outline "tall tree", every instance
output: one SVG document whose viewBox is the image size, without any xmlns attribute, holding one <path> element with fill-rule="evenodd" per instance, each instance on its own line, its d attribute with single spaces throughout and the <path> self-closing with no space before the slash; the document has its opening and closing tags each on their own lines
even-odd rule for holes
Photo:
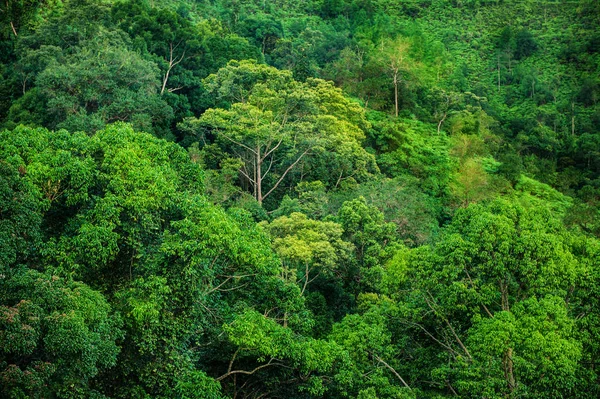
<svg viewBox="0 0 600 399">
<path fill-rule="evenodd" d="M 345 178 L 364 176 L 376 171 L 373 158 L 359 146 L 364 134 L 360 127 L 367 127 L 363 112 L 358 105 L 346 99 L 330 84 L 320 80 L 310 79 L 303 83 L 292 80 L 290 73 L 250 62 L 232 63 L 217 74 L 206 79 L 208 85 L 222 84 L 213 88 L 223 101 L 241 101 L 232 105 L 229 109 L 210 109 L 199 119 L 192 118 L 185 121 L 180 128 L 202 135 L 205 142 L 212 136 L 223 149 L 242 161 L 240 172 L 242 180 L 259 203 L 272 195 L 293 172 L 302 168 L 309 158 L 315 159 L 317 153 L 339 154 L 333 172 L 339 174 L 336 185 Z M 300 171 L 300 181 L 305 172 Z"/>
</svg>

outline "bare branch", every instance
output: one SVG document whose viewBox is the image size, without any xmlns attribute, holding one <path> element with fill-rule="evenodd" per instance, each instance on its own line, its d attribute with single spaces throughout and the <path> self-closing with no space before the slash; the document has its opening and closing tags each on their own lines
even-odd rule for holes
<svg viewBox="0 0 600 399">
<path fill-rule="evenodd" d="M 381 363 L 385 366 L 401 381 L 404 386 L 410 390 L 412 390 L 408 384 L 405 381 L 393 367 L 392 367 L 386 362 L 377 355 L 374 353 L 372 353 L 375 358 Z"/>
<path fill-rule="evenodd" d="M 226 289 L 218 289 L 218 291 L 222 292 L 226 292 L 236 290 L 244 287 L 248 285 L 250 283 L 245 283 L 240 285 Z"/>
<path fill-rule="evenodd" d="M 242 349 L 240 346 L 235 352 L 232 357 L 229 363 L 228 369 L 227 372 L 230 373 L 234 362 L 238 354 Z"/>
<path fill-rule="evenodd" d="M 174 49 L 175 51 L 181 42 L 180 40 L 173 48 L 173 42 L 169 43 L 169 55 L 168 66 L 167 70 L 163 79 L 163 83 L 161 88 L 160 95 L 163 95 L 168 81 L 171 70 L 182 61 L 185 57 L 186 50 L 183 51 L 180 57 L 174 59 L 173 57 Z M 166 91 L 171 92 L 181 89 L 182 87 L 171 89 Z"/>
<path fill-rule="evenodd" d="M 263 179 L 267 176 L 270 171 L 274 161 L 274 156 L 270 158 L 270 162 L 269 166 L 266 171 L 261 177 L 261 179 Z"/>
<path fill-rule="evenodd" d="M 309 277 L 310 269 L 308 262 L 306 262 L 305 265 L 305 270 L 304 283 L 301 291 L 301 295 L 303 295 L 305 291 L 309 281 Z"/>
<path fill-rule="evenodd" d="M 411 322 L 405 322 L 405 324 L 408 324 L 420 328 L 423 332 L 437 343 L 448 350 L 453 356 L 458 355 L 458 354 L 453 348 L 439 340 L 434 336 L 426 329 L 421 325 L 417 323 Z"/>
<path fill-rule="evenodd" d="M 215 291 L 219 290 L 219 288 L 225 284 L 234 277 L 228 277 L 222 282 L 218 285 L 205 293 L 208 294 L 209 294 Z"/>
<path fill-rule="evenodd" d="M 304 156 L 308 153 L 310 149 L 307 149 L 297 158 L 295 162 L 290 165 L 278 180 L 275 184 L 262 198 L 263 200 L 275 190 L 289 172 L 289 171 L 293 169 Z"/>
<path fill-rule="evenodd" d="M 250 177 L 247 173 L 248 172 L 245 172 L 241 169 L 239 169 L 239 172 L 245 177 L 253 184 L 255 184 L 255 181 L 251 178 Z M 245 169 L 245 165 L 243 168 Z"/>
<path fill-rule="evenodd" d="M 282 363 L 273 363 L 274 358 L 271 358 L 268 363 L 262 365 L 257 367 L 250 371 L 240 370 L 229 371 L 225 374 L 221 376 L 216 378 L 217 381 L 221 381 L 231 375 L 240 374 L 251 375 L 260 370 L 267 367 L 272 366 L 284 366 L 284 364 Z"/>
<path fill-rule="evenodd" d="M 466 267 L 466 265 L 464 269 L 466 274 L 473 289 L 476 290 L 475 287 L 474 282 L 473 282 L 469 273 Z M 494 317 L 483 302 L 482 300 L 481 303 L 481 304 L 484 309 L 490 318 L 494 318 Z M 481 301 L 481 296 L 477 293 L 480 298 Z"/>
<path fill-rule="evenodd" d="M 461 347 L 467 356 L 469 360 L 472 360 L 472 357 L 470 353 L 462 341 L 458 336 L 455 330 L 449 322 L 447 318 L 445 317 L 441 317 L 449 328 L 460 347 Z M 425 300 L 428 305 L 432 310 L 435 313 L 437 313 L 430 302 L 425 296 L 424 298 Z M 434 300 L 433 296 L 427 290 L 427 294 L 431 297 L 432 301 Z"/>
<path fill-rule="evenodd" d="M 184 88 L 183 86 L 179 86 L 179 87 L 167 89 L 167 92 L 171 93 L 182 89 Z"/>
<path fill-rule="evenodd" d="M 267 151 L 261 159 L 261 161 L 263 161 L 271 154 L 275 151 L 276 151 L 279 146 L 280 146 L 283 141 L 283 137 L 282 139 L 280 139 L 276 146 L 271 149 L 272 150 Z"/>
<path fill-rule="evenodd" d="M 221 132 L 218 133 L 233 143 L 242 147 L 248 150 L 254 154 L 255 155 L 258 153 L 253 149 L 240 142 L 237 141 L 226 135 Z"/>
</svg>

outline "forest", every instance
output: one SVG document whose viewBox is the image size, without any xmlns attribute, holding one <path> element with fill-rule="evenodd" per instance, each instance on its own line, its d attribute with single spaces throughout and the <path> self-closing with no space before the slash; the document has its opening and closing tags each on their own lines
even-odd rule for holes
<svg viewBox="0 0 600 399">
<path fill-rule="evenodd" d="M 487 398 L 510 399 L 599 398 L 600 390 L 600 2 L 593 0 L 6 0 L 0 2 L 0 398 L 185 399 L 400 399 Z"/>
</svg>

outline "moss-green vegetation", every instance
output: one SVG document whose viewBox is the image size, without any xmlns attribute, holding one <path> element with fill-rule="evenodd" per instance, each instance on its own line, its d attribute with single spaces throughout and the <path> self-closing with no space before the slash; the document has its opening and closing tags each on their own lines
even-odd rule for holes
<svg viewBox="0 0 600 399">
<path fill-rule="evenodd" d="M 0 398 L 178 398 L 182 399 L 269 398 L 596 398 L 600 396 L 600 130 L 600 7 L 598 1 L 444 0 L 168 0 L 20 0 L 0 4 Z"/>
</svg>

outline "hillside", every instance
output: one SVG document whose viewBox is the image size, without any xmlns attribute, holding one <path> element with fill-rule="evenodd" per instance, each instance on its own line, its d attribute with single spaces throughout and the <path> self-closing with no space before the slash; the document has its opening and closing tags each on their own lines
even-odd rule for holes
<svg viewBox="0 0 600 399">
<path fill-rule="evenodd" d="M 0 4 L 0 396 L 8 398 L 357 398 L 598 398 L 600 394 L 600 137 L 600 4 L 595 0 L 566 1 L 476 0 L 168 0 L 27 0 Z"/>
</svg>

